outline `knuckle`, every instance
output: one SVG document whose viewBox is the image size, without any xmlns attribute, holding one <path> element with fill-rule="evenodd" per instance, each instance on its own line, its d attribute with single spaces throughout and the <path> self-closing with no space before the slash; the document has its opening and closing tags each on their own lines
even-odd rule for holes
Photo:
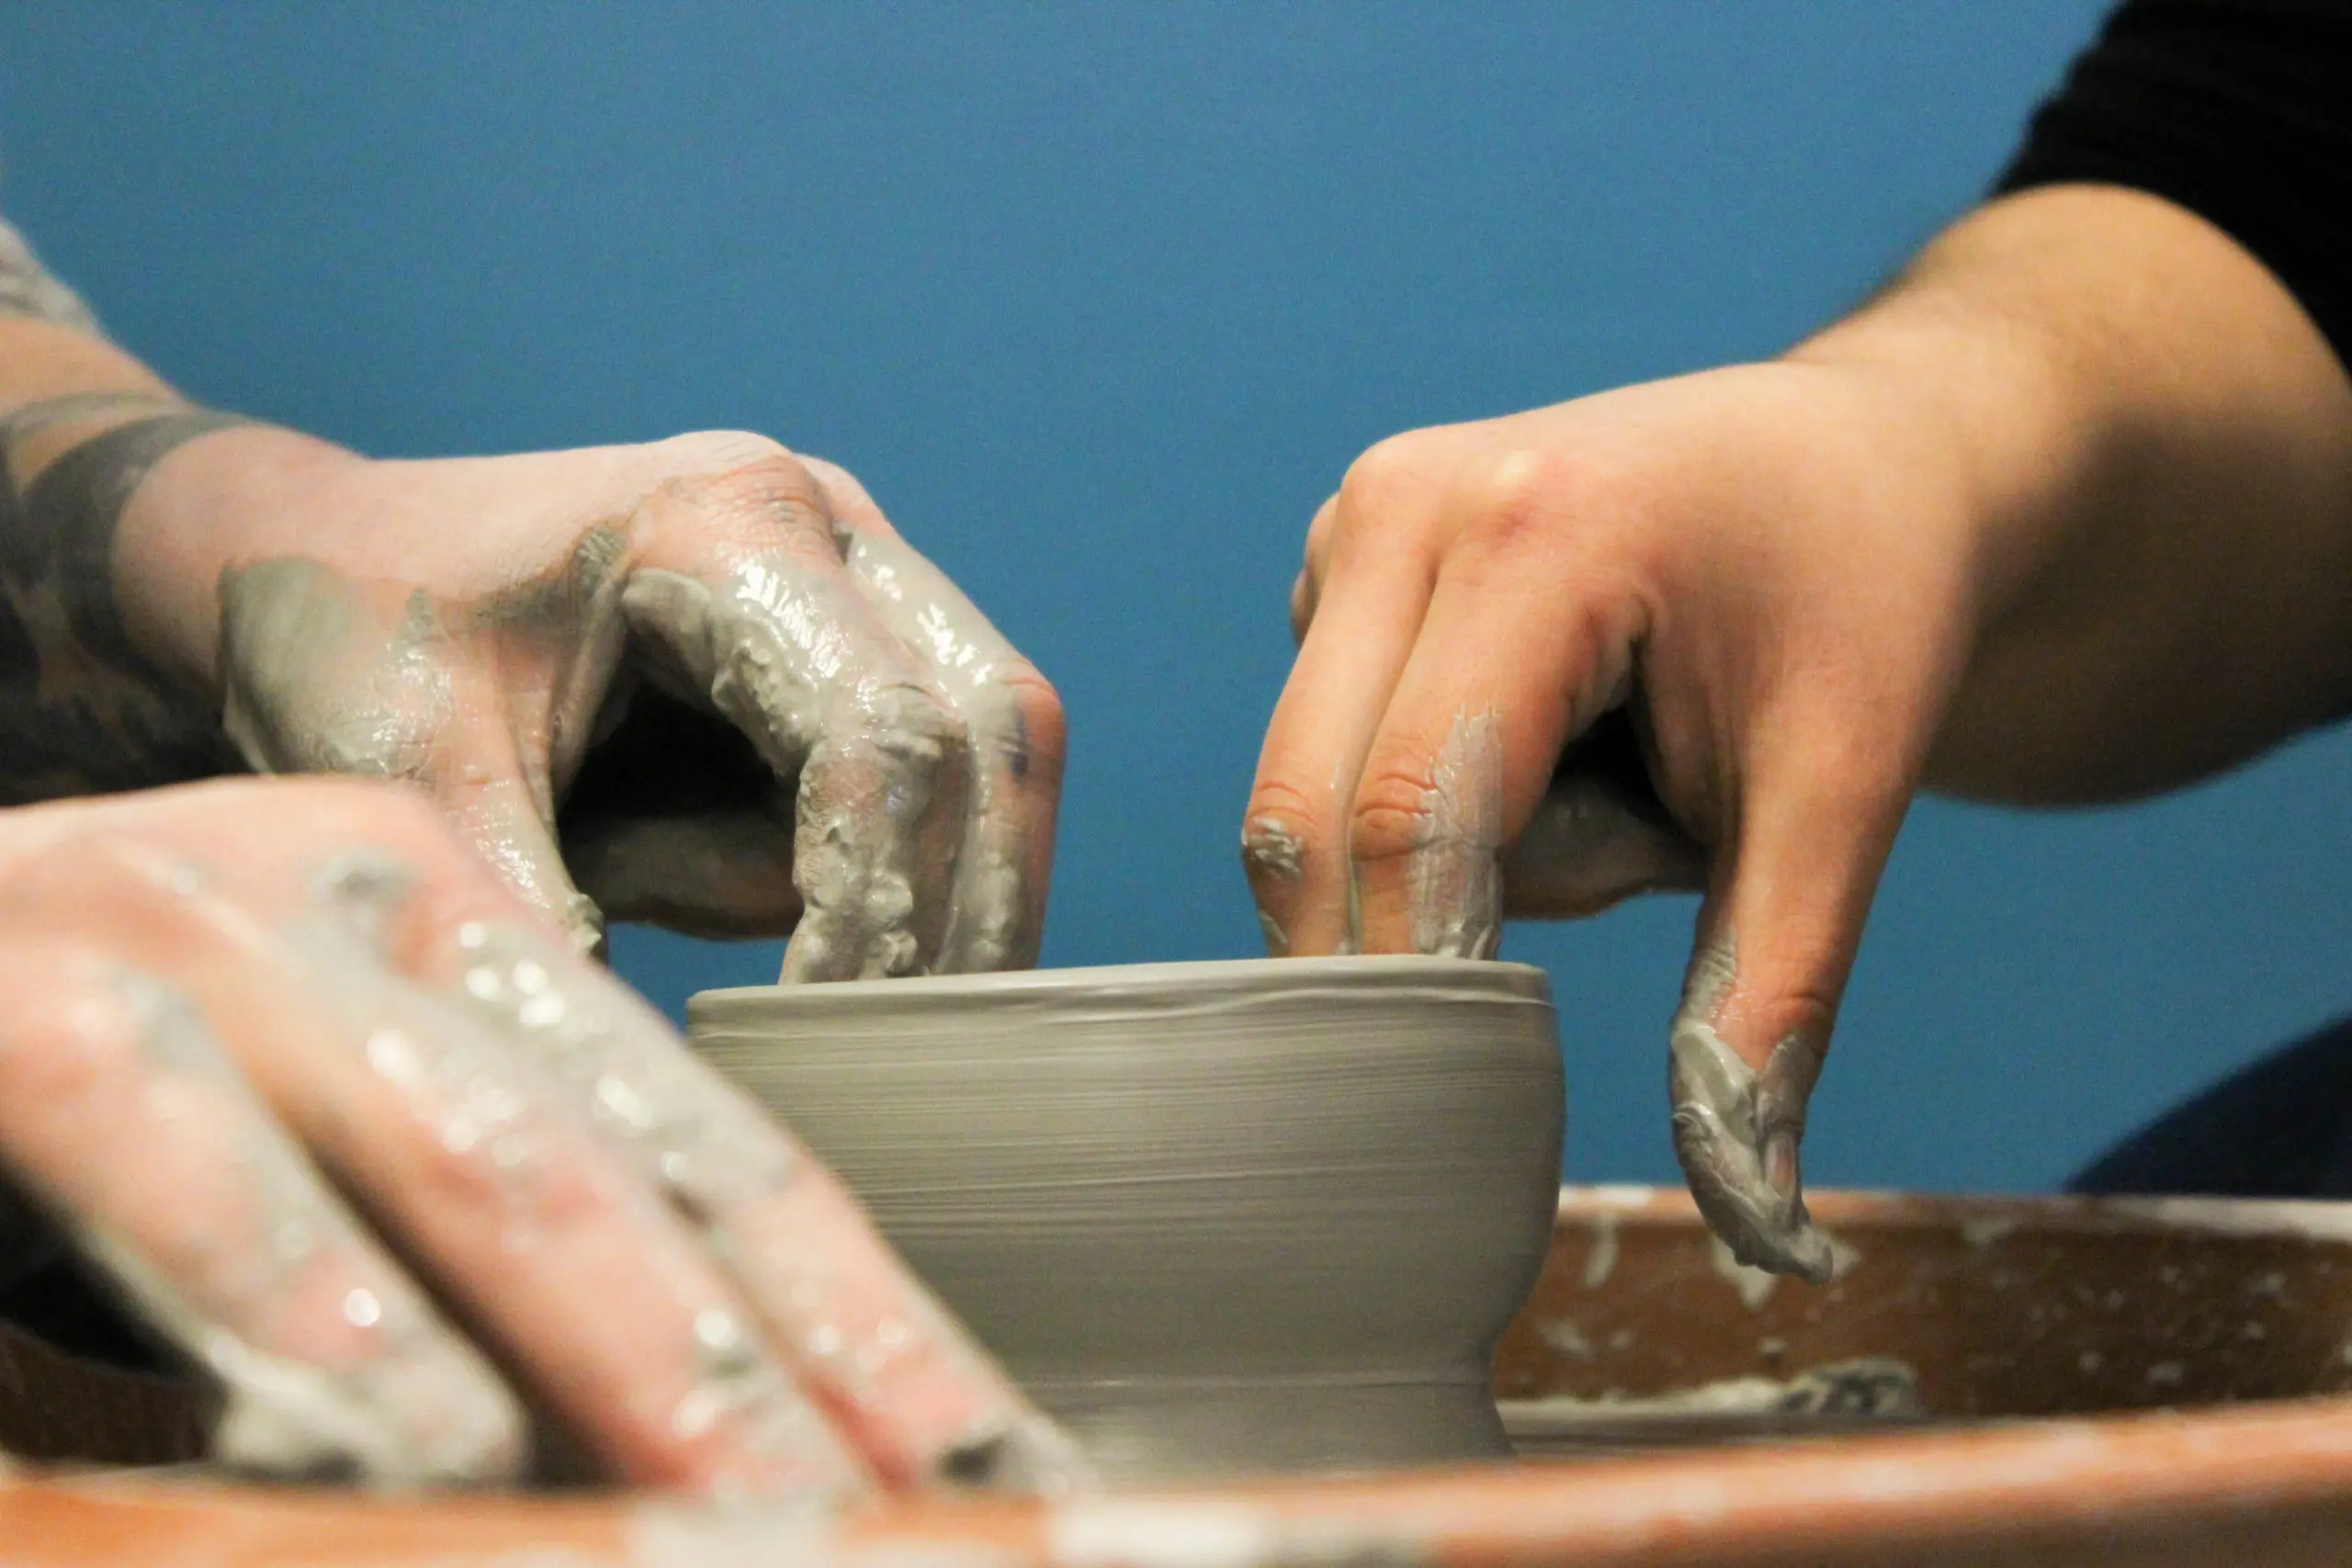
<svg viewBox="0 0 2352 1568">
<path fill-rule="evenodd" d="M 1836 996 L 1815 980 L 1776 990 L 1758 1010 L 1763 1042 L 1773 1044 L 1794 1037 L 1818 1048 L 1826 1044 L 1833 1029 L 1838 1009 Z"/>
<path fill-rule="evenodd" d="M 551 1235 L 576 1234 L 618 1221 L 628 1207 L 623 1196 L 627 1179 L 582 1139 L 543 1139 L 535 1157 L 526 1158 L 510 1181 L 514 1190 L 511 1199 L 534 1232 Z"/>
<path fill-rule="evenodd" d="M 1368 766 L 1351 806 L 1349 837 L 1351 856 L 1360 863 L 1374 863 L 1398 859 L 1424 846 L 1427 838 L 1429 780 L 1426 772 L 1391 763 Z"/>
<path fill-rule="evenodd" d="M 1043 769 L 1057 776 L 1067 753 L 1067 716 L 1063 702 L 1054 685 L 1024 660 L 1013 660 L 1001 667 L 977 700 L 971 727 L 974 744 L 1001 753 L 1017 776 Z"/>
<path fill-rule="evenodd" d="M 865 739 L 875 750 L 928 778 L 948 764 L 950 759 L 967 751 L 971 744 L 971 731 L 965 719 L 940 693 L 922 682 L 902 679 L 876 686 L 864 705 L 871 725 Z"/>
<path fill-rule="evenodd" d="M 746 432 L 712 432 L 673 438 L 654 447 L 662 478 L 654 496 L 683 506 L 700 522 L 739 527 L 753 537 L 780 520 L 797 528 L 824 527 L 829 513 L 822 486 L 806 463 L 779 442 Z"/>
<path fill-rule="evenodd" d="M 1582 477 L 1574 459 L 1540 448 L 1514 448 L 1486 460 L 1472 481 L 1464 538 L 1490 547 L 1510 547 L 1557 524 L 1575 508 Z"/>
<path fill-rule="evenodd" d="M 429 1129 L 414 1168 L 418 1190 L 408 1200 L 430 1213 L 481 1215 L 497 1235 L 548 1237 L 574 1233 L 614 1214 L 622 1205 L 617 1179 L 593 1154 L 583 1139 L 562 1135 L 541 1111 L 533 1111 L 489 1123 L 474 1122 L 462 1109 L 451 1109 Z"/>
<path fill-rule="evenodd" d="M 1387 437 L 1369 447 L 1351 463 L 1341 480 L 1334 511 L 1334 527 L 1350 519 L 1377 518 L 1430 485 L 1434 461 L 1430 440 L 1424 432 L 1409 432 Z"/>
<path fill-rule="evenodd" d="M 1484 459 L 1469 482 L 1462 536 L 1466 545 L 1492 552 L 1555 552 L 1572 542 L 1586 545 L 1655 510 L 1651 494 L 1636 474 L 1605 457 L 1553 447 L 1513 447 Z M 1591 566 L 1589 551 L 1580 551 Z"/>
<path fill-rule="evenodd" d="M 1246 807 L 1247 819 L 1251 829 L 1261 823 L 1276 823 L 1302 836 L 1315 836 L 1325 825 L 1325 812 L 1318 807 L 1316 794 L 1297 785 L 1286 777 L 1277 775 L 1260 778 L 1255 784 Z"/>
<path fill-rule="evenodd" d="M 431 1213 L 445 1215 L 480 1214 L 498 1209 L 505 1196 L 508 1180 L 498 1169 L 481 1138 L 456 1136 L 446 1127 L 424 1129 L 403 1180 L 404 1198 Z"/>
<path fill-rule="evenodd" d="M 806 473 L 794 454 L 781 443 L 756 432 L 727 429 L 687 433 L 655 443 L 650 450 L 661 459 L 664 468 L 676 471 L 719 473 L 754 468 L 763 464 L 787 463 Z"/>
<path fill-rule="evenodd" d="M 1834 921 L 1822 921 L 1808 914 L 1784 910 L 1758 928 L 1770 935 L 1738 961 L 1732 987 L 1720 1010 L 1755 1048 L 1763 1052 L 1793 1038 L 1818 1048 L 1826 1043 L 1837 1016 L 1849 951 Z"/>
</svg>

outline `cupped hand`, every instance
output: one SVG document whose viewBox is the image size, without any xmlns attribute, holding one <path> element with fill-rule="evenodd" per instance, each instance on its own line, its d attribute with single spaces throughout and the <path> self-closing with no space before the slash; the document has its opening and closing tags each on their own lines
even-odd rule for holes
<svg viewBox="0 0 2352 1568">
<path fill-rule="evenodd" d="M 1026 966 L 1036 959 L 1064 745 L 1057 695 L 948 580 L 904 541 L 851 475 L 757 436 L 715 432 L 636 446 L 432 461 L 369 461 L 288 431 L 251 427 L 216 432 L 176 451 L 142 485 L 124 517 L 113 561 L 126 624 L 155 663 L 213 697 L 247 763 L 264 772 L 338 772 L 414 782 L 440 803 L 512 888 L 594 944 L 605 919 L 647 919 L 707 935 L 791 933 L 783 977 L 810 980 Z"/>
<path fill-rule="evenodd" d="M 1966 509 L 1967 476 L 1928 405 L 1860 365 L 1797 363 L 1736 367 L 1608 393 L 1528 413 L 1398 435 L 1366 453 L 1313 522 L 1292 608 L 1300 653 L 1272 721 L 1243 828 L 1244 860 L 1273 951 L 1491 953 L 1503 915 L 1581 915 L 1652 887 L 1703 888 L 1693 956 L 1669 1038 L 1675 1145 L 1702 1210 L 1744 1262 L 1822 1279 L 1830 1256 L 1804 1207 L 1797 1155 L 1806 1111 L 1874 887 L 1971 649 L 1983 576 Z"/>
<path fill-rule="evenodd" d="M 349 1472 L 390 1484 L 512 1476 L 528 1459 L 523 1404 L 552 1413 L 619 1481 L 827 1500 L 944 1478 L 1055 1489 L 1079 1473 L 1066 1444 L 888 1253 L 838 1180 L 695 1057 L 663 1022 L 495 880 L 419 792 L 345 780 L 228 781 L 0 813 L 0 1167 L 226 1394 L 214 1445 L 223 1461 L 277 1472 Z"/>
</svg>

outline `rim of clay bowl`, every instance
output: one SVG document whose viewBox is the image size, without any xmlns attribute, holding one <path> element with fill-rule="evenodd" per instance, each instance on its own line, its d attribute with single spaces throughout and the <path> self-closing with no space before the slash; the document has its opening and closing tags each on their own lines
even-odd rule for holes
<svg viewBox="0 0 2352 1568">
<path fill-rule="evenodd" d="M 1208 1002 L 1277 993 L 1342 989 L 1348 992 L 1450 989 L 1489 1000 L 1552 1004 L 1548 975 L 1537 966 L 1516 962 L 1401 954 L 1167 962 L 718 988 L 695 993 L 688 1001 L 689 1013 L 731 1013 L 786 1005 L 796 1010 L 856 1010 L 879 1001 L 901 1009 L 1082 998 L 1121 1000 L 1158 998 L 1173 1002 Z"/>
</svg>

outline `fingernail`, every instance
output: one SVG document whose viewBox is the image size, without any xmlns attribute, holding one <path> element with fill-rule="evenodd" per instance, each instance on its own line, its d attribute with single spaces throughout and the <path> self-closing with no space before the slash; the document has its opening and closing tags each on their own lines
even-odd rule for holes
<svg viewBox="0 0 2352 1568">
<path fill-rule="evenodd" d="M 1076 1444 L 1059 1428 L 1041 1416 L 1032 1416 L 975 1435 L 945 1450 L 934 1467 L 934 1479 L 951 1486 L 1035 1497 L 1060 1497 L 1094 1487 L 1097 1478 Z"/>
</svg>

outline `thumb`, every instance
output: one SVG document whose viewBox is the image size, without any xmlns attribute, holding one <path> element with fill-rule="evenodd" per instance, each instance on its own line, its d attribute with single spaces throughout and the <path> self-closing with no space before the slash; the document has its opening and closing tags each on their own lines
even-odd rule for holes
<svg viewBox="0 0 2352 1568">
<path fill-rule="evenodd" d="M 1783 755 L 1747 774 L 1731 842 L 1700 915 L 1694 952 L 1669 1039 L 1669 1082 L 1675 1149 L 1699 1208 L 1740 1263 L 1822 1283 L 1831 1276 L 1829 1242 L 1812 1224 L 1803 1196 L 1799 1155 L 1807 1110 L 1871 898 L 1908 801 L 1908 779 L 1883 780 L 1883 764 L 1849 771 L 1825 764 L 1817 750 L 1804 757 Z"/>
<path fill-rule="evenodd" d="M 456 756 L 452 769 L 420 781 L 473 850 L 514 892 L 557 924 L 581 952 L 600 956 L 605 950 L 604 919 L 596 904 L 576 886 L 568 871 L 553 828 L 545 786 L 536 783 L 519 759 L 499 747 L 482 757 Z"/>
<path fill-rule="evenodd" d="M 424 790 L 512 891 L 560 925 L 583 951 L 602 948 L 602 916 L 568 876 L 552 826 L 552 793 L 539 750 L 525 746 L 507 723 L 498 668 L 463 658 L 424 595 L 398 582 L 356 582 L 301 558 L 281 558 L 232 568 L 220 581 L 222 721 L 224 731 L 250 768 L 263 773 L 336 773 L 402 782 Z"/>
<path fill-rule="evenodd" d="M 554 792 L 546 763 L 547 747 L 531 733 L 518 734 L 495 663 L 452 657 L 442 674 L 448 705 L 433 729 L 429 750 L 405 778 L 425 791 L 463 840 L 509 889 L 559 927 L 580 952 L 601 956 L 605 944 L 603 915 L 594 902 L 579 890 L 566 866 L 555 825 Z"/>
</svg>

